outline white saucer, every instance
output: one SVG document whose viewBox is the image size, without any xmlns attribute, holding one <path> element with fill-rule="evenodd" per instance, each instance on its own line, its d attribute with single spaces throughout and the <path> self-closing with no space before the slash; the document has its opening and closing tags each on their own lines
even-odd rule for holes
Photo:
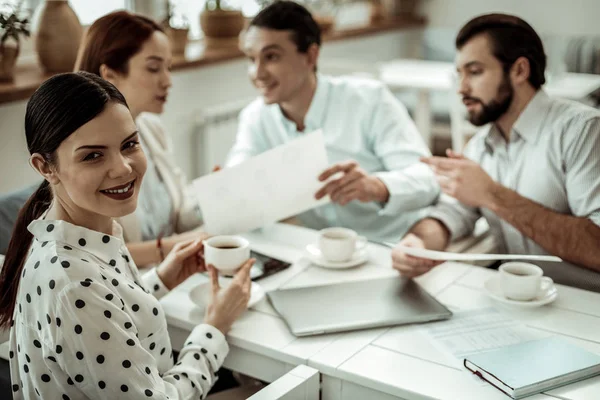
<svg viewBox="0 0 600 400">
<path fill-rule="evenodd" d="M 330 261 L 325 259 L 322 254 L 320 250 L 316 244 L 310 244 L 306 246 L 306 251 L 308 256 L 312 263 L 325 268 L 338 269 L 342 269 L 349 268 L 357 266 L 366 262 L 368 258 L 368 254 L 365 248 L 356 251 L 353 255 L 350 260 L 341 262 Z"/>
<path fill-rule="evenodd" d="M 189 296 L 193 303 L 197 305 L 200 309 L 205 309 L 211 298 L 211 284 L 209 280 L 195 287 L 190 291 Z M 251 287 L 251 296 L 249 300 L 248 307 L 249 308 L 253 306 L 265 297 L 265 291 L 260 285 L 255 282 L 252 282 Z M 232 278 L 219 277 L 219 282 L 222 289 L 227 287 L 232 282 Z"/>
<path fill-rule="evenodd" d="M 554 301 L 558 296 L 558 292 L 556 286 L 552 283 L 547 287 L 543 294 L 532 300 L 528 301 L 524 301 L 512 300 L 505 297 L 501 285 L 501 278 L 499 274 L 496 276 L 492 277 L 485 282 L 484 287 L 484 292 L 490 297 L 497 301 L 507 305 L 525 308 L 533 308 L 548 304 Z"/>
</svg>

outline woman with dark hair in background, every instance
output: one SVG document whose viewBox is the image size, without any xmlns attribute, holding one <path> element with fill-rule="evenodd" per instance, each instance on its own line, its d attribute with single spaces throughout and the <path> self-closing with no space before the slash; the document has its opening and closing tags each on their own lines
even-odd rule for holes
<svg viewBox="0 0 600 400">
<path fill-rule="evenodd" d="M 45 179 L 21 210 L 9 246 L 0 278 L 0 328 L 10 328 L 10 365 L 14 399 L 40 398 L 45 399 L 123 399 L 128 398 L 183 399 L 204 397 L 215 381 L 215 374 L 229 351 L 224 335 L 246 307 L 249 297 L 251 259 L 240 270 L 229 287 L 219 289 L 216 270 L 208 265 L 213 287 L 213 300 L 206 313 L 205 322 L 192 331 L 174 367 L 166 320 L 158 299 L 194 273 L 207 270 L 201 258 L 202 244 L 200 239 L 178 243 L 160 265 L 141 277 L 122 239 L 121 226 L 112 219 L 134 213 L 146 166 L 145 154 L 140 147 L 137 129 L 123 96 L 113 85 L 95 75 L 87 73 L 68 73 L 55 76 L 41 85 L 28 102 L 25 120 L 26 137 L 32 167 Z"/>
<path fill-rule="evenodd" d="M 120 220 L 129 250 L 139 267 L 159 263 L 178 242 L 207 236 L 193 229 L 199 227 L 202 221 L 196 202 L 180 169 L 173 160 L 170 148 L 170 139 L 156 115 L 162 113 L 171 85 L 171 51 L 169 41 L 161 26 L 146 17 L 125 11 L 118 11 L 103 16 L 91 25 L 82 44 L 76 69 L 93 73 L 109 81 L 119 89 L 126 99 L 138 128 L 141 144 L 147 156 L 148 168 L 144 182 L 140 190 L 139 206 L 135 214 Z"/>
</svg>

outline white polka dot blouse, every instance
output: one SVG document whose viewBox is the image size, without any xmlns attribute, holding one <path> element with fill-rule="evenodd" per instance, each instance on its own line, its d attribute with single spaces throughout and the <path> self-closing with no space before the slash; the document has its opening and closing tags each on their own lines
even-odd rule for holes
<svg viewBox="0 0 600 400">
<path fill-rule="evenodd" d="M 204 399 L 216 379 L 216 374 L 229 350 L 223 334 L 210 325 L 199 325 L 193 330 L 179 356 L 179 361 L 174 365 L 166 319 L 158 300 L 168 292 L 154 269 L 141 277 L 122 239 L 122 228 L 114 221 L 112 236 L 60 221 L 35 220 L 27 228 L 34 236 L 30 252 L 23 269 L 10 332 L 10 365 L 14 400 L 39 398 L 46 399 Z"/>
</svg>

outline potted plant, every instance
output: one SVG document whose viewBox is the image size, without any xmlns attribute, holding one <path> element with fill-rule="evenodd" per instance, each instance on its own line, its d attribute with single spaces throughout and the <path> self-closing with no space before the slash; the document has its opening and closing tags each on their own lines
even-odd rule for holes
<svg viewBox="0 0 600 400">
<path fill-rule="evenodd" d="M 167 4 L 168 10 L 167 17 L 163 24 L 171 43 L 172 51 L 173 55 L 177 56 L 181 56 L 185 54 L 185 50 L 188 42 L 189 28 L 189 21 L 185 15 L 177 10 L 177 7 L 169 1 Z"/>
<path fill-rule="evenodd" d="M 322 34 L 326 34 L 332 30 L 335 24 L 335 15 L 339 7 L 345 0 L 298 0 L 299 3 L 304 5 L 311 13 L 315 21 L 318 25 Z M 261 9 L 271 4 L 274 0 L 256 0 Z"/>
<path fill-rule="evenodd" d="M 310 11 L 315 21 L 319 25 L 322 34 L 326 34 L 333 30 L 335 23 L 335 16 L 339 7 L 344 0 L 303 0 L 302 2 Z"/>
<path fill-rule="evenodd" d="M 0 7 L 0 81 L 12 81 L 14 78 L 14 71 L 17 59 L 20 49 L 20 36 L 30 37 L 29 20 L 28 16 L 23 16 L 22 5 L 22 0 L 11 8 L 7 5 Z"/>
<path fill-rule="evenodd" d="M 205 43 L 207 47 L 234 46 L 238 46 L 238 36 L 244 27 L 245 21 L 243 14 L 240 10 L 225 9 L 221 0 L 207 0 L 203 11 L 200 15 L 200 25 L 205 35 Z"/>
</svg>

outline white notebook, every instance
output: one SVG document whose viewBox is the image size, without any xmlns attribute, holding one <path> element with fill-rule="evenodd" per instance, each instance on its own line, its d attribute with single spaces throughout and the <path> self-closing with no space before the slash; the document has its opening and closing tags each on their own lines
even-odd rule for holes
<svg viewBox="0 0 600 400">
<path fill-rule="evenodd" d="M 569 343 L 564 339 L 556 336 L 503 347 L 492 351 L 469 356 L 464 361 L 465 367 L 514 399 L 518 399 L 578 381 L 600 374 L 600 355 L 589 352 Z"/>
</svg>

